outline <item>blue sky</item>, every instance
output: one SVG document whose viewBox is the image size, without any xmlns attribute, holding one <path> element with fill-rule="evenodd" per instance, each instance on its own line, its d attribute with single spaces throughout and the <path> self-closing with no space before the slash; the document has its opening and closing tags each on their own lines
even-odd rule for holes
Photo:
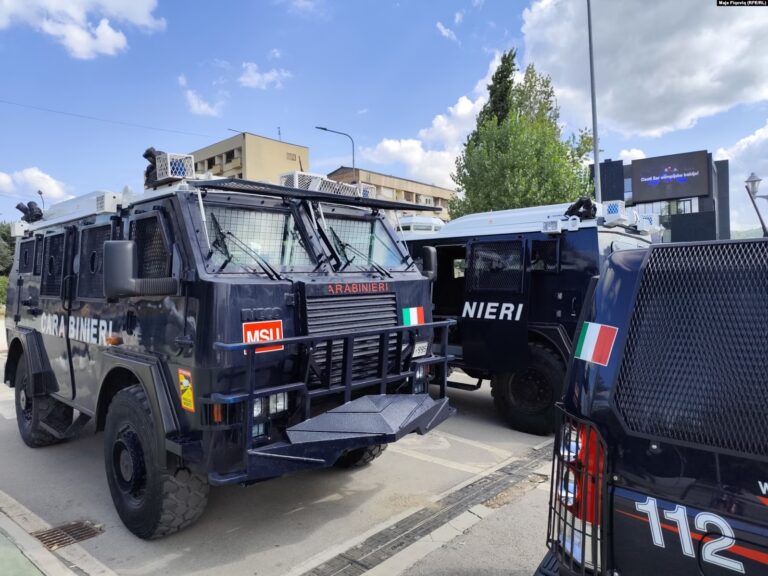
<svg viewBox="0 0 768 576">
<path fill-rule="evenodd" d="M 566 133 L 590 125 L 585 4 L 577 0 L 504 0 L 382 1 L 278 0 L 211 2 L 157 0 L 5 0 L 0 6 L 0 200 L 0 219 L 15 218 L 13 204 L 42 188 L 49 201 L 101 189 L 139 188 L 144 163 L 140 155 L 147 146 L 185 153 L 231 135 L 229 128 L 277 137 L 279 125 L 284 140 L 310 146 L 312 172 L 327 172 L 351 160 L 348 140 L 314 130 L 319 124 L 354 134 L 359 166 L 445 185 L 449 184 L 454 158 L 486 97 L 484 87 L 501 50 L 517 47 L 522 64 L 531 62 L 554 79 Z M 593 0 L 601 146 L 603 158 L 630 158 L 704 149 L 732 160 L 732 224 L 743 229 L 757 225 L 740 184 L 751 170 L 768 177 L 768 9 L 722 8 L 697 0 L 646 4 L 632 0 Z M 173 132 L 96 121 L 17 106 L 9 102 L 169 130 Z"/>
</svg>

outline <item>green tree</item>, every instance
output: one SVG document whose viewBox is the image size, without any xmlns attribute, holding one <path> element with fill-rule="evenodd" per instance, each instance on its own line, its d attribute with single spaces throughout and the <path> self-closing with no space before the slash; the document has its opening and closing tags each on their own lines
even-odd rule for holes
<svg viewBox="0 0 768 576">
<path fill-rule="evenodd" d="M 591 134 L 584 129 L 564 140 L 559 122 L 559 111 L 550 77 L 537 73 L 533 65 L 527 67 L 520 80 L 515 81 L 515 51 L 511 50 L 502 56 L 502 61 L 489 86 L 489 100 L 479 114 L 476 130 L 468 137 L 465 147 L 456 162 L 456 171 L 452 176 L 461 193 L 450 202 L 449 211 L 453 218 L 470 213 L 572 201 L 583 195 L 591 194 L 592 188 L 586 159 L 592 145 Z"/>
<path fill-rule="evenodd" d="M 10 233 L 10 224 L 6 222 L 0 222 L 0 275 L 8 275 L 12 266 L 13 259 L 14 241 Z"/>
</svg>

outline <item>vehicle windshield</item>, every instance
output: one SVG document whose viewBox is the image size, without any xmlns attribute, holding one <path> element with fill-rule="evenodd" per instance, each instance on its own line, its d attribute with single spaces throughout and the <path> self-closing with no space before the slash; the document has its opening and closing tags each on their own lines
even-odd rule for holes
<svg viewBox="0 0 768 576">
<path fill-rule="evenodd" d="M 272 277 L 277 271 L 311 270 L 316 266 L 307 249 L 291 212 L 280 210 L 254 209 L 246 206 L 234 206 L 206 203 L 205 208 L 208 234 L 211 244 L 210 263 L 218 272 L 262 272 Z"/>
<path fill-rule="evenodd" d="M 346 260 L 345 267 L 368 270 L 377 266 L 386 269 L 404 269 L 406 264 L 395 242 L 382 222 L 376 219 L 367 219 L 333 215 L 329 217 L 326 213 L 324 220 L 331 240 L 337 252 Z"/>
</svg>

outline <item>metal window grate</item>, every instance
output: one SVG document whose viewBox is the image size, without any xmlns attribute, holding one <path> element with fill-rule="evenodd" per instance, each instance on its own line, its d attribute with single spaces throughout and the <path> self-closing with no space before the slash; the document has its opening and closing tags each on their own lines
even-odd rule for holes
<svg viewBox="0 0 768 576">
<path fill-rule="evenodd" d="M 255 252 L 264 258 L 273 266 L 313 266 L 314 264 L 304 246 L 299 232 L 296 227 L 292 214 L 287 212 L 246 209 L 242 207 L 231 207 L 208 205 L 209 214 L 214 214 L 223 232 L 229 232 Z M 227 246 L 234 262 L 247 267 L 257 267 L 253 257 L 235 243 L 227 241 Z M 214 240 L 215 234 L 212 220 L 208 217 L 208 229 L 210 238 Z"/>
<path fill-rule="evenodd" d="M 79 297 L 91 297 L 100 298 L 104 296 L 103 287 L 103 260 L 104 242 L 111 238 L 111 225 L 84 229 L 81 234 L 81 244 L 79 260 L 78 286 L 77 293 Z"/>
<path fill-rule="evenodd" d="M 36 239 L 29 239 L 21 242 L 19 250 L 19 273 L 23 274 L 32 272 L 33 271 L 35 256 L 35 251 Z"/>
<path fill-rule="evenodd" d="M 42 236 L 36 236 L 35 254 L 33 275 L 37 276 L 41 275 L 42 271 L 43 257 L 43 240 Z"/>
<path fill-rule="evenodd" d="M 371 221 L 343 218 L 326 217 L 326 222 L 328 226 L 332 228 L 343 241 L 351 245 L 355 249 L 368 257 L 366 263 L 370 263 L 370 259 L 372 243 L 373 226 Z M 356 256 L 353 252 L 349 257 Z"/>
<path fill-rule="evenodd" d="M 90 522 L 86 521 L 84 522 L 74 522 L 61 526 L 35 532 L 34 531 L 31 535 L 38 539 L 48 550 L 56 550 L 65 546 L 77 543 L 96 536 L 103 532 L 103 528 L 99 525 L 95 525 Z"/>
<path fill-rule="evenodd" d="M 467 272 L 468 290 L 473 291 L 501 291 L 522 292 L 523 288 L 524 268 L 524 248 L 523 241 L 505 241 L 501 242 L 478 243 L 472 246 L 470 267 Z"/>
<path fill-rule="evenodd" d="M 170 253 L 167 247 L 159 219 L 155 216 L 136 219 L 131 224 L 131 238 L 136 241 L 138 256 L 138 268 L 139 278 L 163 278 L 169 276 L 170 260 Z"/>
<path fill-rule="evenodd" d="M 43 273 L 41 281 L 41 294 L 48 296 L 59 296 L 61 291 L 63 268 L 65 235 L 61 233 L 45 237 L 44 243 L 44 260 Z"/>
<path fill-rule="evenodd" d="M 727 453 L 768 457 L 768 397 L 764 378 L 768 370 L 768 265 L 768 241 L 653 247 L 641 278 L 613 400 L 617 413 L 630 433 L 643 437 L 696 446 Z"/>
</svg>

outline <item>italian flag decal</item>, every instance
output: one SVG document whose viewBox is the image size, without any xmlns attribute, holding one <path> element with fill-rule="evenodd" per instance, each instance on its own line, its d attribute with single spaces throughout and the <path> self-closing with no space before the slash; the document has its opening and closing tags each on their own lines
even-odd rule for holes
<svg viewBox="0 0 768 576">
<path fill-rule="evenodd" d="M 603 366 L 607 366 L 616 337 L 618 330 L 616 327 L 601 324 L 585 322 L 582 327 L 575 350 L 575 357 L 590 362 L 598 364 Z"/>
<path fill-rule="evenodd" d="M 404 326 L 410 326 L 424 324 L 424 316 L 423 307 L 412 307 L 402 309 L 403 323 Z"/>
</svg>

